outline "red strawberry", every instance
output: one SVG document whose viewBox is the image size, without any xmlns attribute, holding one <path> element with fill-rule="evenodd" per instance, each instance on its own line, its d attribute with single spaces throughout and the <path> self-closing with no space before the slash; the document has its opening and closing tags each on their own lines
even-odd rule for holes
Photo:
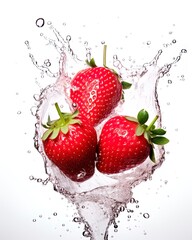
<svg viewBox="0 0 192 240">
<path fill-rule="evenodd" d="M 144 162 L 149 155 L 151 160 L 155 161 L 153 149 L 153 143 L 163 145 L 167 143 L 168 139 L 160 135 L 165 135 L 165 130 L 161 129 L 155 129 L 154 123 L 158 117 L 157 115 L 149 126 L 145 125 L 145 123 L 148 119 L 148 114 L 145 110 L 141 110 L 138 115 L 137 119 L 123 116 L 117 116 L 112 118 L 106 122 L 103 128 L 101 133 L 100 138 L 98 149 L 98 158 L 97 167 L 99 171 L 107 174 L 118 173 L 122 171 L 130 169 Z"/>
<path fill-rule="evenodd" d="M 42 139 L 45 153 L 50 160 L 69 178 L 74 181 L 81 182 L 86 180 L 91 177 L 94 173 L 96 154 L 97 138 L 95 129 L 89 124 L 77 117 L 78 112 L 71 114 L 61 112 L 57 103 L 55 105 L 57 109 L 60 119 L 53 121 L 48 120 L 47 125 L 42 125 L 48 129 L 43 135 Z"/>
<path fill-rule="evenodd" d="M 93 58 L 91 61 L 87 62 L 91 67 L 78 72 L 71 82 L 71 90 L 70 95 L 71 99 L 76 106 L 79 111 L 80 111 L 81 115 L 89 119 L 90 123 L 94 126 L 101 122 L 105 118 L 110 114 L 112 110 L 116 107 L 122 96 L 122 84 L 124 89 L 129 88 L 131 84 L 124 82 L 120 82 L 120 78 L 117 73 L 113 70 L 106 67 L 105 59 L 104 62 L 104 67 L 97 67 Z M 104 46 L 104 59 L 106 58 L 106 46 Z"/>
</svg>

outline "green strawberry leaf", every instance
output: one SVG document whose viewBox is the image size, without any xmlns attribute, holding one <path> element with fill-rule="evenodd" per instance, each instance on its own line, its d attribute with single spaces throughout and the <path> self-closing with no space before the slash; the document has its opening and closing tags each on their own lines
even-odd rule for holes
<svg viewBox="0 0 192 240">
<path fill-rule="evenodd" d="M 90 58 L 92 59 L 90 61 L 86 60 L 87 65 L 93 68 L 98 66 L 96 64 L 94 58 Z"/>
<path fill-rule="evenodd" d="M 151 161 L 155 163 L 156 161 L 154 152 L 153 147 L 154 146 L 150 145 L 150 153 L 149 158 L 150 156 Z"/>
<path fill-rule="evenodd" d="M 54 128 L 50 137 L 51 140 L 52 138 L 52 140 L 56 138 L 58 135 L 60 131 L 60 128 Z"/>
<path fill-rule="evenodd" d="M 128 82 L 124 81 L 121 82 L 122 86 L 123 89 L 127 89 L 131 88 L 132 84 Z"/>
<path fill-rule="evenodd" d="M 137 128 L 136 129 L 136 136 L 140 136 L 144 133 L 145 129 L 142 125 L 138 124 Z"/>
<path fill-rule="evenodd" d="M 69 129 L 68 125 L 64 125 L 66 126 L 61 127 L 61 131 L 65 134 L 67 134 Z"/>
<path fill-rule="evenodd" d="M 167 132 L 163 129 L 159 128 L 157 129 L 151 130 L 151 134 L 152 133 L 156 135 L 163 135 Z"/>
<path fill-rule="evenodd" d="M 164 145 L 168 143 L 169 141 L 166 137 L 158 136 L 156 137 L 151 138 L 151 141 L 155 144 L 160 145 Z"/>
<path fill-rule="evenodd" d="M 49 129 L 43 133 L 42 140 L 46 140 L 53 131 L 53 129 Z"/>
<path fill-rule="evenodd" d="M 79 111 L 77 110 L 72 113 L 62 113 L 57 102 L 55 105 L 57 112 L 59 116 L 59 119 L 52 121 L 51 120 L 49 115 L 48 118 L 47 124 L 43 124 L 42 122 L 42 126 L 48 130 L 43 133 L 42 140 L 46 140 L 48 137 L 52 140 L 56 139 L 61 130 L 62 134 L 67 134 L 67 133 L 69 130 L 69 126 L 73 124 L 81 124 L 81 120 L 75 117 L 77 117 L 79 113 Z"/>
<path fill-rule="evenodd" d="M 149 115 L 147 111 L 143 109 L 141 110 L 140 110 L 137 116 L 138 122 L 142 125 L 146 123 L 149 117 Z"/>
<path fill-rule="evenodd" d="M 138 122 L 137 118 L 128 116 L 125 117 L 125 118 L 130 121 L 132 121 L 138 123 Z"/>
</svg>

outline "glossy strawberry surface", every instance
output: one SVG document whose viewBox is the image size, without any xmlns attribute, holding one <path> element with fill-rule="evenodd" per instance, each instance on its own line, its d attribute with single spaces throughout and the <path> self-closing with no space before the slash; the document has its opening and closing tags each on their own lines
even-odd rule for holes
<svg viewBox="0 0 192 240">
<path fill-rule="evenodd" d="M 150 145 L 143 135 L 139 136 L 136 135 L 136 129 L 138 125 L 136 122 L 127 120 L 124 116 L 116 116 L 107 121 L 102 130 L 99 143 L 98 150 L 98 157 L 97 168 L 100 172 L 108 174 L 117 173 L 133 168 L 140 164 L 146 160 L 150 153 Z"/>
<path fill-rule="evenodd" d="M 74 78 L 71 83 L 71 89 L 70 96 L 74 106 L 79 110 L 81 115 L 87 118 L 92 125 L 94 126 L 101 122 L 105 118 L 110 114 L 115 107 L 116 107 L 122 96 L 122 85 L 117 74 L 116 74 L 111 70 L 107 68 L 103 67 L 94 67 L 92 68 L 88 68 L 79 72 Z"/>
</svg>

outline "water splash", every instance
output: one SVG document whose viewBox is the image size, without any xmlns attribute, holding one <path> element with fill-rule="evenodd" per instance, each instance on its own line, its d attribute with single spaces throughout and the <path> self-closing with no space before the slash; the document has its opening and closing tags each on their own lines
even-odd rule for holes
<svg viewBox="0 0 192 240">
<path fill-rule="evenodd" d="M 93 240 L 108 240 L 108 228 L 113 224 L 115 229 L 119 228 L 115 221 L 119 214 L 127 208 L 127 204 L 134 200 L 132 190 L 135 186 L 148 179 L 150 179 L 155 170 L 161 166 L 165 158 L 165 152 L 164 147 L 158 145 L 155 149 L 156 161 L 155 165 L 148 159 L 140 165 L 132 169 L 119 174 L 107 175 L 102 174 L 96 170 L 94 176 L 87 181 L 80 183 L 73 182 L 68 178 L 46 157 L 42 144 L 41 138 L 43 130 L 41 123 L 47 119 L 48 114 L 54 118 L 55 113 L 53 109 L 54 102 L 58 102 L 63 111 L 69 111 L 73 109 L 74 105 L 69 98 L 69 94 L 71 78 L 69 75 L 69 70 L 66 66 L 70 58 L 82 68 L 82 62 L 79 57 L 75 54 L 70 45 L 71 37 L 69 34 L 64 39 L 57 30 L 49 23 L 51 29 L 55 36 L 56 40 L 48 38 L 42 34 L 41 36 L 53 46 L 60 56 L 58 64 L 58 72 L 53 74 L 50 70 L 50 60 L 46 60 L 43 65 L 39 65 L 31 53 L 29 55 L 34 65 L 42 72 L 48 76 L 55 78 L 55 82 L 41 90 L 39 95 L 33 95 L 37 103 L 37 107 L 32 109 L 32 114 L 36 117 L 34 145 L 43 158 L 45 169 L 48 176 L 44 183 L 50 181 L 53 185 L 54 189 L 67 198 L 76 205 L 80 217 L 74 219 L 75 222 L 82 222 L 84 226 L 83 236 L 88 237 Z M 113 58 L 113 66 L 123 79 L 130 79 L 132 82 L 132 88 L 125 93 L 125 102 L 118 105 L 112 115 L 122 114 L 135 116 L 140 109 L 147 109 L 151 116 L 159 115 L 157 126 L 162 127 L 162 120 L 161 109 L 158 97 L 158 84 L 160 79 L 164 77 L 181 58 L 182 54 L 187 52 L 183 48 L 173 62 L 166 64 L 162 66 L 158 66 L 158 60 L 164 52 L 160 49 L 152 60 L 140 66 L 127 68 L 123 65 L 116 54 Z M 86 57 L 90 59 L 91 52 L 87 42 L 83 44 L 86 49 Z M 96 129 L 99 136 L 103 124 L 102 122 Z M 144 213 L 143 218 L 149 218 L 149 213 Z M 126 132 L 117 132 L 124 136 Z"/>
</svg>

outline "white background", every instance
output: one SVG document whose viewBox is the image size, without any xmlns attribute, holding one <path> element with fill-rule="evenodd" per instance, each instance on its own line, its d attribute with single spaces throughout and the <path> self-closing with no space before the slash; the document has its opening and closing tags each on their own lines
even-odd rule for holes
<svg viewBox="0 0 192 240">
<path fill-rule="evenodd" d="M 79 1 L 69 0 L 24 1 L 23 0 L 1 2 L 1 14 L 0 18 L 1 34 L 0 38 L 1 104 L 1 118 L 0 122 L 1 130 L 0 184 L 0 240 L 25 239 L 30 240 L 85 239 L 80 235 L 84 227 L 72 222 L 75 208 L 53 190 L 51 184 L 44 186 L 40 183 L 29 180 L 29 176 L 45 179 L 43 161 L 33 146 L 34 124 L 35 120 L 30 112 L 30 108 L 34 103 L 33 94 L 38 93 L 39 89 L 36 82 L 40 75 L 37 69 L 33 66 L 28 57 L 29 53 L 24 43 L 28 39 L 38 57 L 47 58 L 41 55 L 41 41 L 39 35 L 41 31 L 35 25 L 36 18 L 43 17 L 47 21 L 53 22 L 55 27 L 62 30 L 62 24 L 67 23 L 68 34 L 76 37 L 81 36 L 91 44 L 98 45 L 104 40 L 114 47 L 122 47 L 124 56 L 129 55 L 144 61 L 151 60 L 160 48 L 164 50 L 165 56 L 170 61 L 177 56 L 182 48 L 187 49 L 187 53 L 183 55 L 181 61 L 172 69 L 170 77 L 174 82 L 164 89 L 162 100 L 164 119 L 171 140 L 167 149 L 170 153 L 166 155 L 166 160 L 162 167 L 155 172 L 151 181 L 141 184 L 134 190 L 135 198 L 139 200 L 139 209 L 134 204 L 130 207 L 136 211 L 128 222 L 127 219 L 128 213 L 122 213 L 119 219 L 119 229 L 116 234 L 111 228 L 109 239 L 154 240 L 169 239 L 180 240 L 192 240 L 192 224 L 191 220 L 192 212 L 191 204 L 192 200 L 191 161 L 191 86 L 192 70 L 191 66 L 192 58 L 192 38 L 191 27 L 192 19 L 190 1 L 153 1 L 147 0 L 125 1 L 121 0 L 115 1 L 106 1 L 102 0 L 92 1 L 83 0 Z M 141 213 L 150 213 L 150 219 L 143 218 Z M 166 48 L 164 44 L 170 44 L 174 38 L 177 42 Z M 142 48 L 149 40 L 151 42 L 150 47 Z M 130 39 L 124 36 L 132 36 L 134 40 L 134 46 Z"/>
</svg>

